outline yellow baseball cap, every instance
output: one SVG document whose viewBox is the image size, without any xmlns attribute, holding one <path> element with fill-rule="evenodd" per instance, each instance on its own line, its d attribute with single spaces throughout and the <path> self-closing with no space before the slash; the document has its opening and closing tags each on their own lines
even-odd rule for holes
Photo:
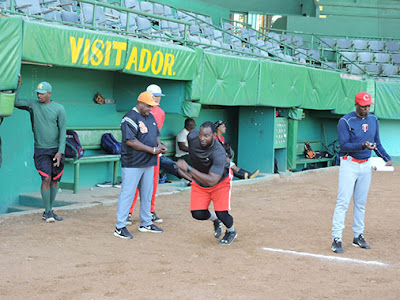
<svg viewBox="0 0 400 300">
<path fill-rule="evenodd" d="M 153 98 L 153 94 L 151 92 L 145 91 L 140 94 L 138 98 L 138 101 L 145 103 L 151 106 L 157 106 L 160 104 L 156 102 L 155 102 Z"/>
</svg>

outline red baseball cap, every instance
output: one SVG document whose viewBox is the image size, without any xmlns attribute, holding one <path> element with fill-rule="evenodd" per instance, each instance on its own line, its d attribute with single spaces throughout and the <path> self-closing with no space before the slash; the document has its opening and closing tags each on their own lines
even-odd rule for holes
<svg viewBox="0 0 400 300">
<path fill-rule="evenodd" d="M 371 101 L 371 95 L 369 93 L 363 92 L 359 92 L 355 97 L 355 103 L 357 103 L 362 106 L 373 105 L 375 104 Z"/>
</svg>

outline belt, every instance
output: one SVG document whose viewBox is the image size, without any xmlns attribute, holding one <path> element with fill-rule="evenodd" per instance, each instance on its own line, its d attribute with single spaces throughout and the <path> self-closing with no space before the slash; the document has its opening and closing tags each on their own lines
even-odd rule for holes
<svg viewBox="0 0 400 300">
<path fill-rule="evenodd" d="M 360 164 L 368 161 L 368 159 L 363 159 L 359 160 L 348 156 L 343 156 L 342 158 L 345 160 L 350 160 L 356 162 Z"/>
</svg>

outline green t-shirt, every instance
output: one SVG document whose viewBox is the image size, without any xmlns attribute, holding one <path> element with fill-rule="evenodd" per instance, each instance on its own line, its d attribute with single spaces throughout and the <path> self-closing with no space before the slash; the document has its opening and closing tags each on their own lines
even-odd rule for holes
<svg viewBox="0 0 400 300">
<path fill-rule="evenodd" d="M 15 107 L 29 111 L 31 115 L 32 129 L 34 134 L 35 148 L 58 148 L 58 152 L 63 153 L 64 154 L 66 139 L 66 116 L 64 106 L 53 101 L 47 104 L 42 103 L 37 100 L 21 100 L 16 97 L 15 102 Z"/>
</svg>

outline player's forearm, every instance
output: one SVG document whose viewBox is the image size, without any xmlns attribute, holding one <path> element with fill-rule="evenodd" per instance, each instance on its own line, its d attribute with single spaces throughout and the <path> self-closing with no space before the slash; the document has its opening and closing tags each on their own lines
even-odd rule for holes
<svg viewBox="0 0 400 300">
<path fill-rule="evenodd" d="M 189 148 L 185 145 L 185 143 L 178 142 L 178 146 L 180 150 L 187 152 L 189 152 Z"/>
<path fill-rule="evenodd" d="M 65 112 L 63 112 L 60 114 L 59 121 L 59 148 L 58 152 L 63 154 L 65 153 L 66 137 L 66 119 Z"/>
<path fill-rule="evenodd" d="M 218 176 L 203 173 L 193 168 L 192 168 L 190 172 L 189 173 L 196 181 L 205 186 L 207 186 L 211 187 L 217 184 L 221 177 L 221 176 L 216 175 Z"/>
<path fill-rule="evenodd" d="M 145 152 L 150 153 L 152 153 L 154 148 L 146 145 L 142 143 L 136 139 L 132 140 L 132 139 L 128 140 L 127 139 L 126 143 L 128 146 L 136 150 Z"/>
<path fill-rule="evenodd" d="M 358 152 L 364 150 L 362 143 L 357 143 L 343 142 L 345 143 L 340 143 L 340 151 L 343 152 Z"/>
</svg>

